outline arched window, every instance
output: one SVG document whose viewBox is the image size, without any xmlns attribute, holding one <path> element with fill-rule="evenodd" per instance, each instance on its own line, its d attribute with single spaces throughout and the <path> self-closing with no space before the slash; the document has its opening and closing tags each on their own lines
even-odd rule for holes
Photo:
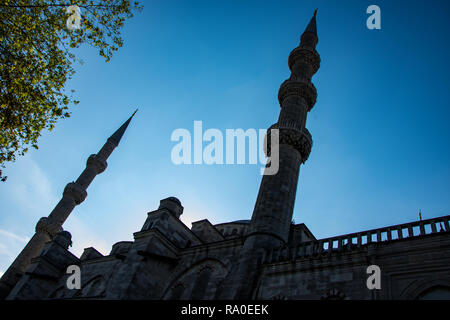
<svg viewBox="0 0 450 320">
<path fill-rule="evenodd" d="M 435 286 L 426 290 L 420 294 L 417 298 L 417 299 L 422 300 L 450 300 L 450 287 L 444 286 Z"/>
</svg>

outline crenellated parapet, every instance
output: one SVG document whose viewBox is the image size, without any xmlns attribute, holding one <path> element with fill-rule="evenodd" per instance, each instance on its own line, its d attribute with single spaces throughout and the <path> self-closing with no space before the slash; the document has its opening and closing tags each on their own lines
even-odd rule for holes
<svg viewBox="0 0 450 320">
<path fill-rule="evenodd" d="M 63 197 L 67 197 L 73 199 L 77 205 L 81 203 L 86 199 L 87 195 L 87 193 L 85 189 L 75 182 L 72 182 L 67 184 L 65 188 L 63 193 Z"/>
<path fill-rule="evenodd" d="M 264 262 L 266 264 L 276 263 L 286 261 L 294 261 L 297 259 L 302 259 L 307 257 L 327 255 L 339 255 L 346 252 L 363 251 L 367 251 L 368 245 L 383 246 L 390 243 L 413 239 L 422 239 L 450 232 L 450 223 L 449 225 L 450 216 L 443 216 L 435 218 L 396 225 L 348 234 L 327 238 L 312 241 L 302 242 L 294 246 L 283 245 L 282 247 L 272 248 L 266 251 Z"/>
</svg>

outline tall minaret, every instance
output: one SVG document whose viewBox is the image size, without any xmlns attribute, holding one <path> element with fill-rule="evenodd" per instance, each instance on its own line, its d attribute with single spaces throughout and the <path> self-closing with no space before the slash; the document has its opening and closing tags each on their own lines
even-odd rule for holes
<svg viewBox="0 0 450 320">
<path fill-rule="evenodd" d="M 268 129 L 279 129 L 279 170 L 277 174 L 263 176 L 250 225 L 249 235 L 262 233 L 270 235 L 280 243 L 286 243 L 292 218 L 300 167 L 308 158 L 312 144 L 312 138 L 305 126 L 307 115 L 315 104 L 317 95 L 315 87 L 311 82 L 311 78 L 318 71 L 320 64 L 320 57 L 315 48 L 318 41 L 316 26 L 316 17 L 317 9 L 314 14 L 306 29 L 302 35 L 300 45 L 290 53 L 288 64 L 292 74 L 289 79 L 283 82 L 279 90 L 278 97 L 281 109 L 278 121 Z"/>
<path fill-rule="evenodd" d="M 310 133 L 305 127 L 307 114 L 315 104 L 317 95 L 315 87 L 311 82 L 312 76 L 318 71 L 320 64 L 320 57 L 315 48 L 318 41 L 316 23 L 316 9 L 312 18 L 300 39 L 300 45 L 291 52 L 288 61 L 291 72 L 290 78 L 283 82 L 279 90 L 278 98 L 281 108 L 280 114 L 277 122 L 268 129 L 279 129 L 279 171 L 274 175 L 264 175 L 260 187 L 249 228 L 239 261 L 234 269 L 223 290 L 218 296 L 223 299 L 250 299 L 256 285 L 258 260 L 265 249 L 282 245 L 287 243 L 292 218 L 300 168 L 300 165 L 307 160 L 311 150 L 312 140 Z"/>
<path fill-rule="evenodd" d="M 76 206 L 83 202 L 87 196 L 86 190 L 95 177 L 106 169 L 107 165 L 107 159 L 118 145 L 131 120 L 137 111 L 137 109 L 133 114 L 113 135 L 108 138 L 106 142 L 97 154 L 93 154 L 88 158 L 85 170 L 81 174 L 76 181 L 67 184 L 63 192 L 63 196 L 48 217 L 44 217 L 39 220 L 36 226 L 36 230 L 33 236 L 5 273 L 0 280 L 0 299 L 5 299 L 9 293 L 29 266 L 31 259 L 37 256 L 43 248 L 46 242 L 50 241 L 58 232 L 62 231 L 62 225 Z"/>
</svg>

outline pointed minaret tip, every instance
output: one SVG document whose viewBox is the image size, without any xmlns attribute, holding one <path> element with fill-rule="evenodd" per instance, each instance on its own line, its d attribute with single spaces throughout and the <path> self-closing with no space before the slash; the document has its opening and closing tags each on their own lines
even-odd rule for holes
<svg viewBox="0 0 450 320">
<path fill-rule="evenodd" d="M 109 139 L 117 146 L 119 145 L 120 141 L 126 130 L 130 122 L 136 113 L 137 113 L 138 109 L 136 109 L 129 119 L 123 124 L 122 125 Z"/>
<path fill-rule="evenodd" d="M 317 35 L 317 31 L 316 20 L 317 9 L 315 9 L 314 12 L 313 17 L 311 19 L 304 32 L 310 32 Z"/>
</svg>

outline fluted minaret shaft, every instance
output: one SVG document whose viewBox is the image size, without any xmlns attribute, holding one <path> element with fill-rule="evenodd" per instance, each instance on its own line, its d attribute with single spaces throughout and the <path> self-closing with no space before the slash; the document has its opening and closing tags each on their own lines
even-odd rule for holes
<svg viewBox="0 0 450 320">
<path fill-rule="evenodd" d="M 75 207 L 85 200 L 87 196 L 87 189 L 96 176 L 104 171 L 107 166 L 107 160 L 113 151 L 118 145 L 135 112 L 106 142 L 97 154 L 92 154 L 87 161 L 86 167 L 76 181 L 68 183 L 63 192 L 63 196 L 48 217 L 41 218 L 37 223 L 35 233 L 25 247 L 7 270 L 0 280 L 0 299 L 5 299 L 20 278 L 25 272 L 31 261 L 31 259 L 39 255 L 46 242 L 50 241 L 58 232 L 62 231 L 62 226 Z"/>
</svg>

